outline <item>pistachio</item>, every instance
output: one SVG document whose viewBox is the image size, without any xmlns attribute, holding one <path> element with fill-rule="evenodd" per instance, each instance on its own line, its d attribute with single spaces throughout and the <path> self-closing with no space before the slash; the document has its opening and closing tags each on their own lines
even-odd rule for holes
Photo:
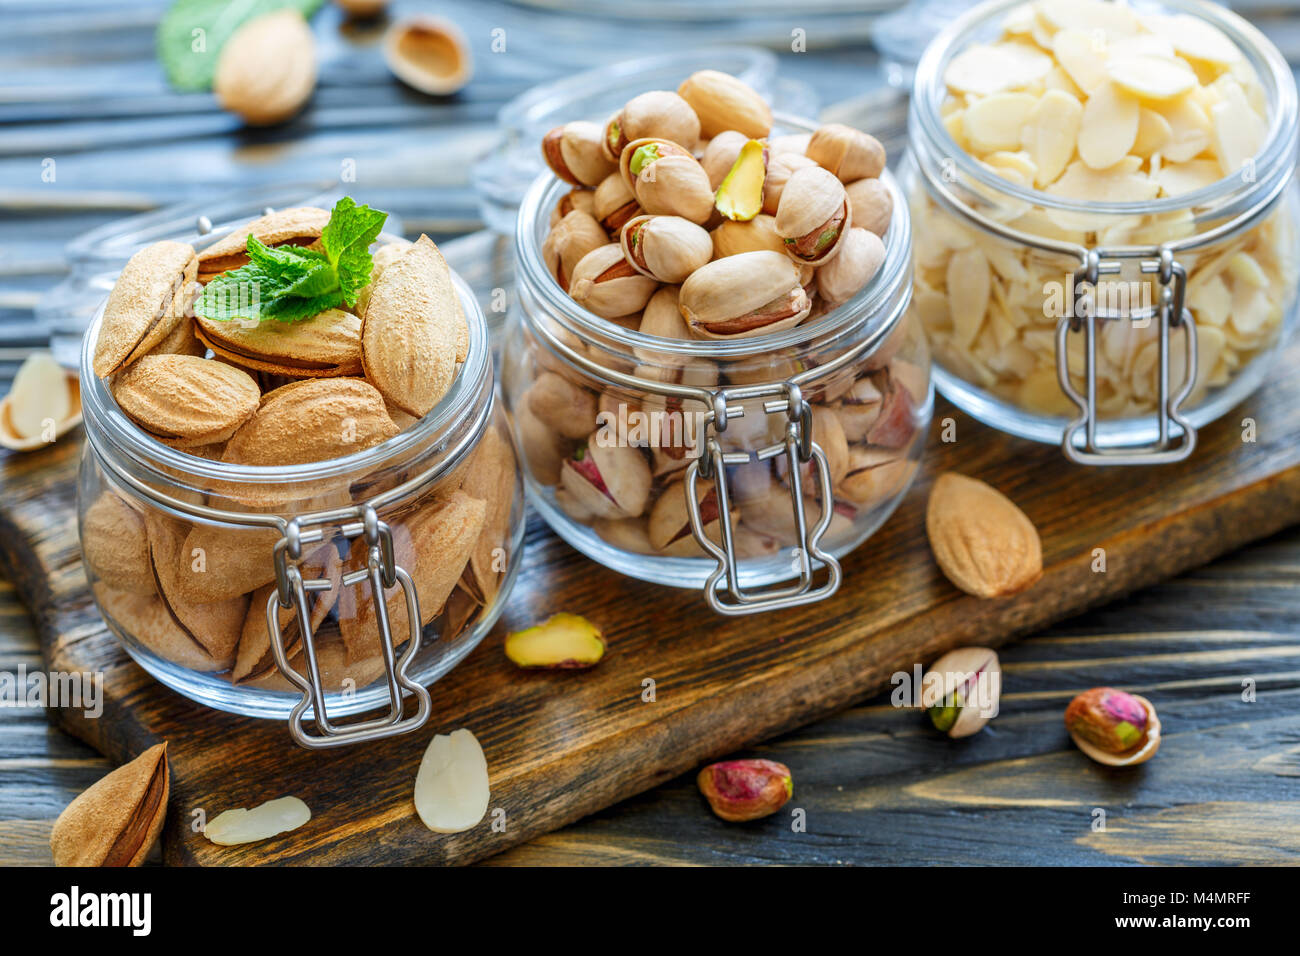
<svg viewBox="0 0 1300 956">
<path fill-rule="evenodd" d="M 748 221 L 734 221 L 727 218 L 711 232 L 713 244 L 713 258 L 719 259 L 745 252 L 768 250 L 784 255 L 785 245 L 781 237 L 776 233 L 774 216 L 760 213 Z"/>
<path fill-rule="evenodd" d="M 564 216 L 573 211 L 581 211 L 593 215 L 595 191 L 585 187 L 576 186 L 560 198 L 552 211 L 548 225 L 553 229 Z M 616 172 L 611 174 L 621 181 Z"/>
<path fill-rule="evenodd" d="M 800 169 L 817 167 L 815 163 L 802 154 L 788 153 L 777 153 L 769 149 L 769 154 L 763 187 L 763 212 L 775 216 L 779 209 L 780 200 L 786 185 L 793 174 Z"/>
<path fill-rule="evenodd" d="M 530 669 L 585 669 L 597 664 L 603 656 L 606 646 L 600 629 L 582 616 L 562 612 L 554 615 L 541 624 L 508 634 L 505 643 L 505 655 L 519 667 Z"/>
<path fill-rule="evenodd" d="M 621 247 L 616 244 L 608 244 L 592 251 L 582 258 L 574 268 L 569 293 L 574 300 L 599 316 L 611 319 L 640 312 L 659 285 L 656 281 L 638 272 L 625 257 Z"/>
<path fill-rule="evenodd" d="M 50 844 L 54 865 L 59 866 L 77 866 L 124 867 L 141 865 L 160 835 L 166 812 L 169 795 L 169 768 L 166 751 L 168 745 L 164 742 L 150 747 L 133 760 L 111 772 L 73 800 L 58 817 L 51 831 Z"/>
<path fill-rule="evenodd" d="M 712 138 L 703 152 L 700 162 L 709 177 L 711 188 L 716 190 L 731 170 L 742 149 L 750 140 L 745 134 L 735 130 L 727 130 Z"/>
<path fill-rule="evenodd" d="M 630 186 L 617 170 L 604 179 L 595 190 L 592 213 L 606 232 L 612 235 L 617 234 L 626 222 L 643 212 Z"/>
<path fill-rule="evenodd" d="M 660 282 L 674 284 L 684 281 L 690 274 L 710 260 L 713 251 L 711 235 L 700 226 L 679 216 L 640 216 L 629 221 L 621 230 L 620 243 L 625 258 L 638 272 Z"/>
<path fill-rule="evenodd" d="M 187 291 L 196 278 L 198 265 L 193 248 L 185 243 L 163 241 L 151 245 L 132 255 L 115 283 L 106 303 L 93 358 L 93 370 L 97 376 L 106 377 L 146 355 L 169 335 L 184 317 Z"/>
<path fill-rule="evenodd" d="M 740 150 L 733 165 L 715 191 L 715 207 L 725 218 L 736 221 L 750 221 L 762 210 L 767 159 L 766 145 L 761 140 L 748 140 Z"/>
<path fill-rule="evenodd" d="M 435 735 L 426 750 L 417 773 L 414 789 L 414 804 L 421 820 L 429 830 L 438 833 L 453 833 L 466 831 L 477 825 L 487 813 L 490 797 L 490 783 L 487 763 L 481 746 L 471 731 L 461 728 L 448 735 Z"/>
<path fill-rule="evenodd" d="M 549 232 L 543 244 L 542 253 L 548 268 L 564 292 L 569 292 L 570 277 L 578 263 L 588 253 L 601 246 L 608 244 L 608 237 L 601 225 L 592 215 L 575 209 L 562 219 Z"/>
<path fill-rule="evenodd" d="M 766 493 L 751 500 L 747 498 L 741 506 L 741 524 L 752 533 L 770 538 L 778 544 L 799 548 L 803 545 L 798 535 L 790 492 L 784 485 L 773 485 Z M 831 520 L 822 540 L 831 540 L 851 529 L 856 510 L 851 504 L 837 500 L 832 505 Z M 813 498 L 806 498 L 803 508 L 807 527 L 812 527 L 821 520 L 821 503 Z"/>
<path fill-rule="evenodd" d="M 836 414 L 848 438 L 851 443 L 866 442 L 868 433 L 879 417 L 883 403 L 883 393 L 871 377 L 867 376 L 853 382 L 850 388 L 841 396 L 835 406 Z"/>
<path fill-rule="evenodd" d="M 692 107 L 679 94 L 668 91 L 649 91 L 635 97 L 626 103 L 622 110 L 608 121 L 604 129 L 602 143 L 605 155 L 612 162 L 617 162 L 625 146 L 632 141 L 645 138 L 663 139 L 676 143 L 688 151 L 694 151 L 700 138 L 700 121 Z"/>
<path fill-rule="evenodd" d="M 836 489 L 836 494 L 857 508 L 867 508 L 877 505 L 900 491 L 915 470 L 915 462 L 895 451 L 879 448 L 850 445 L 849 470 Z"/>
<path fill-rule="evenodd" d="M 720 762 L 705 766 L 697 776 L 697 785 L 718 817 L 729 822 L 745 822 L 763 818 L 777 812 L 793 795 L 792 777 L 789 768 L 776 761 L 753 759 Z"/>
<path fill-rule="evenodd" d="M 967 737 L 977 732 L 997 714 L 1001 688 L 1001 669 L 997 654 L 989 648 L 967 647 L 954 650 L 942 656 L 932 664 L 922 681 L 922 705 L 926 710 L 935 728 L 953 738 Z"/>
<path fill-rule="evenodd" d="M 844 429 L 835 410 L 824 405 L 811 405 L 813 440 L 822 450 L 826 457 L 831 484 L 836 487 L 847 477 L 850 465 L 850 448 Z M 811 461 L 801 465 L 801 484 L 805 496 L 816 497 L 819 493 L 819 486 Z M 788 466 L 783 456 L 778 463 L 778 471 L 784 475 Z"/>
<path fill-rule="evenodd" d="M 834 123 L 823 125 L 813 133 L 806 149 L 806 155 L 847 184 L 860 179 L 878 177 L 886 166 L 886 154 L 884 148 L 876 138 L 849 126 Z"/>
<path fill-rule="evenodd" d="M 237 28 L 220 48 L 214 77 L 213 90 L 221 107 L 241 115 L 249 124 L 262 125 L 276 123 L 289 118 L 299 111 L 311 95 L 316 81 L 315 41 L 310 26 L 296 9 L 282 9 L 252 19 Z"/>
<path fill-rule="evenodd" d="M 882 399 L 878 415 L 872 423 L 865 436 L 866 441 L 873 445 L 889 448 L 902 448 L 910 443 L 916 430 L 915 404 L 910 391 L 899 382 L 893 375 L 886 372 L 883 378 L 877 372 Z"/>
<path fill-rule="evenodd" d="M 1160 743 L 1161 727 L 1154 707 L 1146 698 L 1108 687 L 1097 687 L 1079 694 L 1071 702 L 1065 712 L 1065 725 L 1076 745 L 1092 760 L 1110 766 L 1130 766 L 1145 762 L 1155 755 Z"/>
<path fill-rule="evenodd" d="M 576 440 L 584 438 L 588 435 L 596 418 L 596 402 L 593 393 L 554 372 L 544 372 L 534 381 L 525 394 L 525 403 L 534 416 L 543 424 L 565 438 Z"/>
<path fill-rule="evenodd" d="M 268 213 L 248 223 L 235 227 L 223 237 L 205 248 L 198 255 L 198 279 L 205 284 L 222 273 L 248 264 L 247 239 L 250 234 L 266 245 L 273 247 L 291 245 L 309 247 L 317 244 L 331 213 L 327 210 L 315 207 L 294 207 Z"/>
<path fill-rule="evenodd" d="M 888 230 L 893 211 L 893 200 L 889 189 L 883 181 L 877 178 L 867 178 L 854 181 L 846 186 L 846 192 L 852 212 L 852 219 L 855 226 L 863 228 L 883 238 Z"/>
<path fill-rule="evenodd" d="M 788 258 L 769 250 L 742 253 L 713 261 L 696 270 L 681 286 L 679 305 L 682 314 L 694 334 L 704 338 L 727 339 L 758 335 L 794 327 L 807 318 L 812 303 L 799 280 L 798 270 Z"/>
<path fill-rule="evenodd" d="M 678 145 L 664 139 L 646 138 L 632 141 L 623 151 L 620 161 L 620 172 L 646 213 L 654 215 L 678 215 L 700 225 L 706 223 L 713 214 L 714 197 L 707 173 L 693 155 Z"/>
<path fill-rule="evenodd" d="M 449 95 L 463 88 L 468 83 L 473 71 L 473 61 L 468 42 L 459 28 L 451 20 L 430 16 L 414 16 L 395 23 L 384 38 L 385 60 L 394 74 L 406 84 L 421 92 L 433 95 Z"/>
<path fill-rule="evenodd" d="M 550 130 L 542 140 L 543 156 L 553 172 L 564 181 L 575 185 L 596 186 L 615 170 L 615 161 L 606 156 L 602 146 L 602 130 L 597 124 L 585 121 L 574 121 Z"/>
<path fill-rule="evenodd" d="M 221 363 L 186 355 L 149 355 L 137 361 L 118 376 L 114 383 L 113 394 L 125 414 L 140 427 L 154 436 L 187 440 L 196 445 L 227 439 L 256 412 L 261 395 L 256 383 L 245 371 Z"/>
<path fill-rule="evenodd" d="M 521 452 L 534 479 L 544 485 L 554 485 L 559 484 L 563 462 L 571 454 L 571 443 L 567 441 L 556 431 L 543 423 L 531 410 L 526 400 L 518 404 L 514 412 Z"/>
<path fill-rule="evenodd" d="M 613 519 L 605 518 L 596 518 L 592 524 L 593 530 L 603 539 L 616 548 L 638 554 L 653 554 L 655 550 L 649 541 L 646 519 L 642 518 Z"/>
<path fill-rule="evenodd" d="M 761 96 L 745 83 L 733 76 L 714 70 L 700 70 L 688 77 L 678 88 L 678 93 L 693 109 L 699 119 L 701 135 L 709 139 L 728 130 L 735 130 L 754 140 L 766 137 L 770 132 L 772 124 L 771 110 Z"/>
<path fill-rule="evenodd" d="M 879 270 L 884 260 L 886 251 L 882 240 L 876 234 L 855 226 L 845 232 L 840 242 L 840 252 L 830 261 L 821 266 L 817 275 L 817 285 L 819 293 L 828 304 L 834 306 L 846 302 L 867 285 Z"/>
<path fill-rule="evenodd" d="M 840 252 L 842 236 L 852 225 L 851 214 L 843 184 L 824 168 L 813 166 L 795 171 L 784 188 L 776 216 L 776 230 L 785 242 L 787 254 L 797 262 L 814 265 L 823 264 Z"/>
<path fill-rule="evenodd" d="M 654 504 L 649 516 L 648 535 L 651 545 L 660 553 L 668 556 L 685 557 L 703 556 L 705 552 L 695 537 L 687 509 L 686 480 L 677 480 L 668 485 Z M 721 535 L 721 519 L 718 497 L 713 482 L 700 479 L 696 483 L 696 496 L 705 535 L 711 540 L 719 542 Z M 730 517 L 733 526 L 739 521 L 740 515 L 733 505 Z"/>
<path fill-rule="evenodd" d="M 805 133 L 785 134 L 768 138 L 769 148 L 773 154 L 782 153 L 804 155 L 811 140 L 811 134 Z"/>
<path fill-rule="evenodd" d="M 623 445 L 606 445 L 601 443 L 599 433 L 593 433 L 562 466 L 561 484 L 580 506 L 593 516 L 612 518 L 637 517 L 643 513 L 648 501 L 652 480 L 650 468 L 641 450 Z"/>
<path fill-rule="evenodd" d="M 966 593 L 985 598 L 1009 596 L 1025 590 L 1038 580 L 1042 573 L 1041 545 L 1037 531 L 1027 516 L 1007 497 L 983 482 L 950 472 L 939 476 L 931 492 L 926 515 L 927 534 L 937 562 L 950 581 Z"/>
</svg>

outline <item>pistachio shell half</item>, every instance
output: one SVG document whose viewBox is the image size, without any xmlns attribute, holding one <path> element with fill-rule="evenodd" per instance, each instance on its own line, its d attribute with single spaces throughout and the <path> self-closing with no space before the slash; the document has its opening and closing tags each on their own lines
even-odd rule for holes
<svg viewBox="0 0 1300 956">
<path fill-rule="evenodd" d="M 643 453 L 639 449 L 623 445 L 605 445 L 600 442 L 598 433 L 593 433 L 586 444 L 579 447 L 572 457 L 563 464 L 561 484 L 585 510 L 595 517 L 615 518 L 636 517 L 643 513 L 648 501 L 652 480 L 650 468 Z"/>
<path fill-rule="evenodd" d="M 592 213 L 606 231 L 611 234 L 617 234 L 626 222 L 643 212 L 629 184 L 616 169 L 599 184 L 594 192 Z"/>
<path fill-rule="evenodd" d="M 559 285 L 565 292 L 569 292 L 570 278 L 579 261 L 590 252 L 608 243 L 608 236 L 598 221 L 590 213 L 574 210 L 566 215 L 551 229 L 543 243 L 542 252 L 546 264 Z"/>
<path fill-rule="evenodd" d="M 427 94 L 446 95 L 457 92 L 468 83 L 473 71 L 473 61 L 468 42 L 459 28 L 451 20 L 429 16 L 416 16 L 397 22 L 387 33 L 384 43 L 385 60 L 394 74 L 409 86 Z"/>
<path fill-rule="evenodd" d="M 852 226 L 851 212 L 843 184 L 824 168 L 813 166 L 795 171 L 784 188 L 776 216 L 776 230 L 785 242 L 787 254 L 800 263 L 818 265 L 825 263 L 840 251 L 842 235 Z"/>
<path fill-rule="evenodd" d="M 768 250 L 785 255 L 785 243 L 775 230 L 775 217 L 762 212 L 749 221 L 738 221 L 726 219 L 711 232 L 715 260 L 745 252 Z"/>
<path fill-rule="evenodd" d="M 840 240 L 840 250 L 838 254 L 819 268 L 817 275 L 817 286 L 819 293 L 828 305 L 835 306 L 847 301 L 867 285 L 879 270 L 885 258 L 885 246 L 879 236 L 862 228 L 853 227 L 847 230 Z"/>
<path fill-rule="evenodd" d="M 678 557 L 695 557 L 705 555 L 704 550 L 695 537 L 687 508 L 686 483 L 684 479 L 674 481 L 664 490 L 653 506 L 649 517 L 648 534 L 651 545 L 661 554 Z M 710 540 L 719 541 L 721 537 L 721 519 L 717 494 L 713 483 L 702 479 L 696 482 L 696 495 L 705 534 Z M 741 518 L 733 504 L 731 518 L 733 525 Z"/>
<path fill-rule="evenodd" d="M 614 171 L 616 160 L 607 157 L 602 146 L 602 130 L 597 124 L 585 121 L 573 121 L 549 130 L 542 142 L 543 156 L 554 173 L 566 182 L 577 185 L 595 186 Z"/>
<path fill-rule="evenodd" d="M 887 231 L 892 218 L 893 206 L 892 195 L 884 182 L 876 178 L 868 178 L 854 181 L 845 187 L 852 211 L 852 217 L 854 225 L 868 230 L 883 238 Z"/>
</svg>

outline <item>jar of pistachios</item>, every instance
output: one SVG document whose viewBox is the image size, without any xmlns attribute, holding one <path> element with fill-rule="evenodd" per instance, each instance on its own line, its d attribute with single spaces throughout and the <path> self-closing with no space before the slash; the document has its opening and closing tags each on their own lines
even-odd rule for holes
<svg viewBox="0 0 1300 956">
<path fill-rule="evenodd" d="M 1069 459 L 1094 464 L 1136 464 L 1180 460 L 1195 448 L 1195 429 L 1217 418 L 1257 387 L 1295 322 L 1298 261 L 1296 230 L 1296 85 L 1285 59 L 1259 31 L 1218 5 L 1189 0 L 1132 5 L 1091 0 L 992 0 L 969 11 L 934 40 L 919 64 L 909 120 L 912 149 L 901 175 L 912 207 L 916 263 L 914 306 L 935 354 L 937 387 L 963 409 L 995 427 L 1035 440 L 1061 443 Z"/>
<path fill-rule="evenodd" d="M 610 117 L 571 123 L 548 136 L 544 149 L 554 173 L 537 179 L 521 207 L 517 235 L 519 302 L 511 317 L 502 373 L 532 503 L 557 533 L 589 557 L 630 577 L 703 590 L 719 613 L 742 614 L 819 600 L 834 592 L 841 580 L 839 560 L 885 522 L 916 474 L 932 406 L 928 353 L 921 330 L 908 312 L 911 264 L 908 212 L 878 142 L 860 131 L 773 117 L 751 91 L 729 76 L 703 70 L 672 91 L 647 91 Z"/>
</svg>

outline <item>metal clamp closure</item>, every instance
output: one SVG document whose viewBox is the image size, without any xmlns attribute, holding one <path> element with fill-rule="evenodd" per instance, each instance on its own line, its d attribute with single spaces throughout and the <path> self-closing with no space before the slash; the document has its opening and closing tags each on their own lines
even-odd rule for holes
<svg viewBox="0 0 1300 956">
<path fill-rule="evenodd" d="M 1185 306 L 1186 272 L 1167 245 L 1153 248 L 1123 247 L 1111 250 L 1088 249 L 1074 274 L 1073 309 L 1057 322 L 1056 361 L 1059 384 L 1065 394 L 1079 407 L 1080 413 L 1065 430 L 1061 446 L 1066 457 L 1075 463 L 1094 465 L 1139 465 L 1172 463 L 1186 459 L 1196 447 L 1196 431 L 1180 413 L 1180 407 L 1195 387 L 1198 369 L 1196 327 L 1190 312 Z M 1097 438 L 1097 321 L 1126 321 L 1142 323 L 1157 321 L 1159 360 L 1158 370 L 1157 441 L 1147 446 L 1098 447 Z M 1124 260 L 1138 259 L 1141 273 L 1158 277 L 1160 301 L 1152 306 L 1116 308 L 1098 306 L 1097 288 L 1102 276 L 1120 273 Z M 1170 329 L 1181 329 L 1186 338 L 1183 384 L 1176 394 L 1170 394 Z M 1085 394 L 1080 394 L 1071 380 L 1068 358 L 1068 335 L 1082 331 L 1084 335 L 1084 362 Z M 1171 423 L 1180 429 L 1182 441 L 1171 442 Z M 1083 441 L 1076 444 L 1076 436 L 1083 431 Z"/>
<path fill-rule="evenodd" d="M 704 414 L 703 455 L 690 463 L 685 476 L 686 501 L 691 528 L 699 544 L 719 562 L 705 584 L 706 601 L 719 614 L 737 616 L 814 603 L 835 594 L 842 580 L 840 562 L 820 549 L 820 541 L 834 514 L 829 467 L 824 452 L 812 439 L 811 408 L 796 383 L 784 382 L 720 390 L 712 394 L 712 408 Z M 725 466 L 742 465 L 752 460 L 767 461 L 785 454 L 797 540 L 795 552 L 798 580 L 791 585 L 746 592 L 741 586 Z M 769 399 L 763 402 L 764 414 L 786 414 L 784 440 L 754 452 L 724 452 L 718 435 L 726 431 L 728 420 L 745 415 L 744 400 Z M 707 520 L 696 492 L 700 477 L 714 482 L 721 546 L 706 534 Z M 810 527 L 805 509 L 802 464 L 814 463 L 821 511 L 818 521 Z M 827 581 L 814 588 L 814 573 L 817 563 L 827 568 Z"/>
<path fill-rule="evenodd" d="M 303 698 L 294 706 L 289 719 L 289 731 L 294 740 L 307 749 L 325 749 L 408 733 L 424 725 L 432 709 L 428 690 L 408 677 L 406 670 L 421 644 L 421 618 L 418 593 L 408 572 L 396 563 L 391 528 L 379 519 L 373 506 L 363 505 L 351 510 L 357 520 L 338 524 L 339 532 L 347 539 L 364 536 L 367 547 L 366 567 L 343 575 L 342 586 L 353 586 L 368 580 L 389 691 L 389 713 L 369 720 L 337 725 L 328 716 L 306 592 L 329 590 L 332 582 L 322 579 L 303 580 L 300 565 L 304 544 L 324 542 L 328 525 L 337 524 L 324 516 L 291 519 L 274 550 L 277 590 L 267 597 L 266 618 L 272 652 L 280 673 L 303 691 Z M 405 598 L 409 629 L 405 648 L 398 658 L 389 620 L 385 590 L 400 585 Z M 306 667 L 306 675 L 291 667 L 278 616 L 280 608 L 294 610 Z M 416 696 L 417 709 L 410 717 L 402 718 L 404 691 Z M 318 733 L 309 733 L 304 718 L 309 707 Z"/>
</svg>

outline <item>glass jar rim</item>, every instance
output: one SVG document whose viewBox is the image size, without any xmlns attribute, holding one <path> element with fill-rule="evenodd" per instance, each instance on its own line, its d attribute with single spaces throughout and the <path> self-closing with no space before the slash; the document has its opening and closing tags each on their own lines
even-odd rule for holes
<svg viewBox="0 0 1300 956">
<path fill-rule="evenodd" d="M 918 65 L 909 110 L 914 152 L 918 141 L 931 145 L 966 175 L 998 193 L 1042 207 L 1100 216 L 1155 215 L 1196 208 L 1221 201 L 1232 201 L 1271 191 L 1276 174 L 1289 177 L 1294 173 L 1297 129 L 1297 89 L 1293 72 L 1274 44 L 1260 31 L 1234 12 L 1205 0 L 1155 0 L 1149 12 L 1172 12 L 1189 14 L 1222 30 L 1254 67 L 1271 94 L 1268 137 L 1257 155 L 1252 157 L 1260 173 L 1250 182 L 1239 175 L 1230 175 L 1198 190 L 1162 199 L 1116 202 L 1070 199 L 1018 185 L 984 166 L 954 140 L 939 116 L 940 94 L 947 89 L 942 76 L 953 57 L 963 50 L 1000 15 L 1024 4 L 1027 0 L 986 0 L 962 14 L 935 37 L 925 50 Z"/>
<path fill-rule="evenodd" d="M 466 282 L 453 270 L 451 276 L 469 328 L 467 355 L 446 394 L 431 411 L 411 427 L 377 445 L 337 458 L 301 464 L 265 466 L 237 465 L 194 456 L 164 444 L 133 423 L 121 409 L 105 382 L 93 373 L 93 355 L 107 300 L 100 304 L 83 338 L 80 372 L 87 438 L 101 459 L 111 463 L 116 456 L 100 443 L 106 440 L 115 449 L 150 469 L 165 468 L 167 481 L 194 479 L 269 486 L 291 481 L 297 483 L 342 477 L 355 472 L 379 467 L 426 444 L 435 449 L 438 437 L 465 420 L 475 407 L 486 386 L 491 401 L 492 363 L 485 318 L 475 295 Z"/>
<path fill-rule="evenodd" d="M 891 328 L 901 321 L 905 309 L 883 314 L 883 307 L 892 301 L 902 284 L 911 284 L 911 224 L 908 203 L 894 175 L 886 168 L 878 178 L 888 189 L 894 208 L 884 240 L 886 252 L 882 266 L 869 282 L 851 298 L 821 316 L 783 331 L 733 340 L 674 339 L 627 329 L 586 309 L 563 292 L 547 268 L 542 255 L 541 226 L 562 194 L 572 188 L 548 170 L 533 181 L 521 205 L 516 231 L 516 254 L 520 279 L 545 303 L 552 315 L 564 321 L 570 331 L 633 350 L 645 350 L 652 353 L 719 360 L 741 359 L 807 344 L 828 335 L 842 334 L 877 320 L 882 326 L 872 331 L 883 341 Z M 778 114 L 774 117 L 779 127 L 806 134 L 816 131 L 818 125 L 808 120 Z"/>
</svg>

